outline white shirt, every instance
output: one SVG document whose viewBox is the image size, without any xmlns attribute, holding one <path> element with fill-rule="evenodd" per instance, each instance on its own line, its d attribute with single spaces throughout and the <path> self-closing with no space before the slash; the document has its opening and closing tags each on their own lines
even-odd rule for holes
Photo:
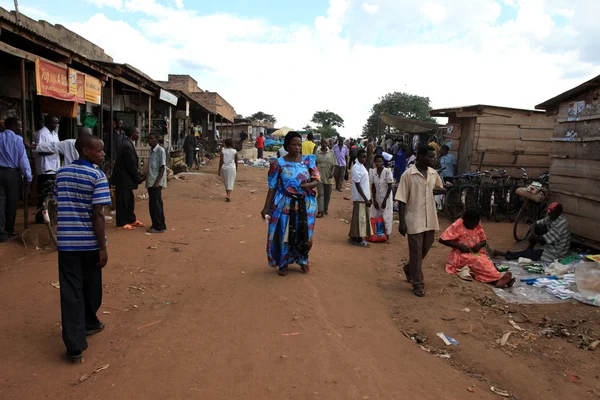
<svg viewBox="0 0 600 400">
<path fill-rule="evenodd" d="M 66 166 L 71 164 L 71 163 L 79 158 L 79 155 L 75 147 L 76 139 L 69 139 L 59 142 L 49 142 L 37 144 L 36 148 L 33 153 L 43 152 L 41 153 L 52 153 L 59 154 L 64 156 L 64 165 Z"/>
<path fill-rule="evenodd" d="M 60 157 L 58 153 L 55 153 L 50 155 L 44 156 L 34 153 L 35 157 L 36 172 L 38 175 L 49 174 L 56 174 L 60 166 Z M 50 132 L 48 128 L 45 126 L 37 132 L 34 139 L 35 143 L 39 144 L 46 143 L 59 143 L 58 133 L 54 132 Z"/>
<path fill-rule="evenodd" d="M 237 168 L 236 167 L 235 162 L 235 156 L 238 152 L 234 149 L 230 148 L 226 148 L 221 151 L 221 152 L 223 156 L 223 164 L 222 168 L 233 169 Z"/>
<path fill-rule="evenodd" d="M 364 199 L 359 192 L 356 185 L 357 182 L 360 186 L 367 199 L 371 200 L 371 194 L 369 180 L 369 175 L 367 170 L 364 165 L 357 161 L 352 168 L 352 201 L 359 201 L 364 202 Z"/>
</svg>

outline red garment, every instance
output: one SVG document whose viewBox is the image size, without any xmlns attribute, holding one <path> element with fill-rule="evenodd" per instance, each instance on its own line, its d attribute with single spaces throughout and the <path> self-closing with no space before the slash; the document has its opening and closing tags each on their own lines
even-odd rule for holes
<svg viewBox="0 0 600 400">
<path fill-rule="evenodd" d="M 446 266 L 446 272 L 453 274 L 457 274 L 457 270 L 467 266 L 469 267 L 475 279 L 481 282 L 488 283 L 497 281 L 503 276 L 496 268 L 483 248 L 477 253 L 461 253 L 459 249 L 454 249 L 450 252 L 448 263 Z M 470 230 L 465 227 L 462 219 L 458 219 L 441 235 L 441 239 L 447 241 L 453 241 L 471 248 L 486 240 L 486 237 L 480 222 L 475 229 Z"/>
<path fill-rule="evenodd" d="M 256 148 L 259 149 L 263 149 L 264 147 L 264 137 L 259 136 L 256 140 Z"/>
</svg>

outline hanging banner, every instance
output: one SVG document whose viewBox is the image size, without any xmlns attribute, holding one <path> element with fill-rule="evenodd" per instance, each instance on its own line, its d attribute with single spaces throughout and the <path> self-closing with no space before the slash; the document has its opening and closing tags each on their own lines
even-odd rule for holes
<svg viewBox="0 0 600 400">
<path fill-rule="evenodd" d="M 36 58 L 35 63 L 37 94 L 43 96 L 50 97 L 66 101 L 76 101 L 76 96 L 70 93 L 69 89 L 67 68 L 51 62 L 42 59 Z"/>
<path fill-rule="evenodd" d="M 81 104 L 85 104 L 85 74 L 71 68 L 68 68 L 68 81 L 69 91 L 72 95 L 76 96 L 76 101 Z"/>
<path fill-rule="evenodd" d="M 175 106 L 177 106 L 178 101 L 178 97 L 160 88 L 160 92 L 159 96 L 160 100 L 162 100 Z"/>
<path fill-rule="evenodd" d="M 99 105 L 101 102 L 101 95 L 102 85 L 100 80 L 96 78 L 86 74 L 85 81 L 85 100 L 88 102 Z"/>
</svg>

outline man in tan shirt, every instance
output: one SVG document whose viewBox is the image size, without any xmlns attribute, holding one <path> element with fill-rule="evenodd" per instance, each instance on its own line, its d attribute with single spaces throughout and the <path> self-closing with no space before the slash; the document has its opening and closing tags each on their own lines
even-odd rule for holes
<svg viewBox="0 0 600 400">
<path fill-rule="evenodd" d="M 399 231 L 404 237 L 408 233 L 409 256 L 409 264 L 404 266 L 404 270 L 407 280 L 412 283 L 415 295 L 421 297 L 425 296 L 422 263 L 433 243 L 435 231 L 439 230 L 439 224 L 437 216 L 434 194 L 443 194 L 445 190 L 441 179 L 436 171 L 432 167 L 435 156 L 435 150 L 430 146 L 422 146 L 418 151 L 416 163 L 402 175 L 395 199 L 399 201 L 399 210 L 400 224 Z"/>
</svg>

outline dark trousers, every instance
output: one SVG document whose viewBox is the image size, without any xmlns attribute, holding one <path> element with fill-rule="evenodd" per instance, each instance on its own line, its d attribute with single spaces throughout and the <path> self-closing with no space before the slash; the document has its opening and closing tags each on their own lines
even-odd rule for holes
<svg viewBox="0 0 600 400">
<path fill-rule="evenodd" d="M 96 329 L 100 323 L 96 315 L 102 301 L 102 269 L 96 266 L 99 260 L 99 251 L 59 251 L 58 254 L 62 331 L 63 340 L 68 351 L 82 351 L 87 349 L 86 330 Z"/>
<path fill-rule="evenodd" d="M 405 268 L 405 272 L 412 282 L 415 289 L 424 287 L 424 277 L 422 267 L 422 262 L 428 253 L 434 242 L 435 236 L 435 231 L 427 231 L 419 234 L 408 234 L 409 257 L 408 272 Z"/>
<path fill-rule="evenodd" d="M 148 188 L 149 200 L 149 211 L 152 222 L 152 228 L 156 230 L 166 230 L 165 218 L 164 213 L 162 197 L 162 187 L 155 188 L 153 187 Z"/>
<path fill-rule="evenodd" d="M 187 166 L 191 169 L 193 167 L 194 161 L 195 150 L 191 150 L 187 151 L 186 149 L 185 153 L 185 157 Z"/>
<path fill-rule="evenodd" d="M 43 205 L 45 198 L 42 192 L 47 181 L 56 179 L 56 174 L 44 174 L 37 176 L 37 197 L 36 202 L 37 210 L 35 220 L 38 223 L 43 223 L 43 218 L 42 211 L 44 206 Z"/>
<path fill-rule="evenodd" d="M 125 225 L 135 223 L 137 219 L 135 213 L 135 199 L 134 195 L 133 190 L 120 188 L 117 186 L 115 191 L 116 199 L 116 226 L 121 227 Z"/>
<path fill-rule="evenodd" d="M 258 159 L 262 159 L 263 157 L 264 150 L 263 148 L 259 148 L 257 149 L 258 155 Z"/>
<path fill-rule="evenodd" d="M 328 207 L 330 202 L 332 190 L 332 184 L 324 184 L 320 182 L 318 184 L 318 198 L 317 196 L 318 211 L 328 213 Z"/>
<path fill-rule="evenodd" d="M 14 232 L 14 226 L 16 218 L 17 206 L 21 190 L 21 176 L 20 171 L 16 169 L 0 168 L 0 239 L 7 239 L 10 234 Z"/>
<path fill-rule="evenodd" d="M 345 174 L 346 170 L 346 166 L 335 166 L 334 173 L 334 177 L 336 184 L 336 190 L 341 191 L 342 191 Z"/>
</svg>

